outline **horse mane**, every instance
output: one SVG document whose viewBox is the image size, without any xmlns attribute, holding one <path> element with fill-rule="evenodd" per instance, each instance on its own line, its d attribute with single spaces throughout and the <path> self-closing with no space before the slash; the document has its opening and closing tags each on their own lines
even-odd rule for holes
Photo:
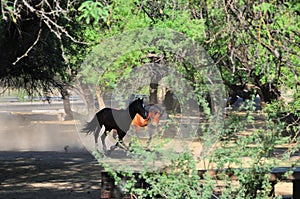
<svg viewBox="0 0 300 199">
<path fill-rule="evenodd" d="M 163 110 L 161 107 L 155 104 L 149 104 L 145 106 L 145 110 L 148 112 L 154 111 L 155 113 L 159 113 L 158 112 L 162 115 L 164 111 Z"/>
</svg>

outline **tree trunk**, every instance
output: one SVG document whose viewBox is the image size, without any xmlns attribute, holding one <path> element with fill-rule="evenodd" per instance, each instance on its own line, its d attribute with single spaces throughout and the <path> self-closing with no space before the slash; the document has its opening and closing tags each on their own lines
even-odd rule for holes
<svg viewBox="0 0 300 199">
<path fill-rule="evenodd" d="M 105 104 L 103 98 L 103 93 L 97 86 L 96 91 L 96 95 L 99 107 L 99 109 L 101 109 L 105 108 Z"/>
<path fill-rule="evenodd" d="M 150 83 L 150 90 L 149 103 L 153 104 L 157 104 L 158 102 L 157 96 L 158 88 L 158 83 Z"/>
<path fill-rule="evenodd" d="M 87 84 L 81 83 L 83 82 L 79 80 L 81 79 L 77 79 L 76 81 L 76 85 L 78 92 L 78 93 L 81 97 L 87 109 L 88 115 L 90 117 L 94 115 L 97 109 L 96 109 L 94 101 L 94 98 L 89 85 Z"/>
<path fill-rule="evenodd" d="M 63 101 L 64 109 L 66 116 L 65 114 L 64 120 L 72 120 L 73 118 L 73 111 L 72 113 L 69 97 L 69 93 L 67 89 L 67 86 L 63 85 L 60 91 L 62 96 Z"/>
<path fill-rule="evenodd" d="M 73 118 L 73 110 L 72 112 L 69 98 L 69 94 L 68 94 L 63 98 L 64 110 L 66 115 L 64 119 L 67 120 L 72 120 Z"/>
<path fill-rule="evenodd" d="M 158 88 L 159 82 L 165 75 L 166 77 L 167 72 L 164 67 L 164 65 L 156 63 L 152 63 L 148 65 L 149 69 L 151 72 L 151 77 L 150 90 L 149 103 L 156 104 L 158 103 Z M 162 62 L 164 61 L 159 61 Z"/>
</svg>

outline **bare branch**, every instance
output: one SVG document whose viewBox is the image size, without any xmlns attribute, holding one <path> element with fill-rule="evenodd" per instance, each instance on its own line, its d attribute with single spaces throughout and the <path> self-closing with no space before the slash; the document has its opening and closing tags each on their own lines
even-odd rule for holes
<svg viewBox="0 0 300 199">
<path fill-rule="evenodd" d="M 34 42 L 27 50 L 23 55 L 17 58 L 15 62 L 13 62 L 13 65 L 15 65 L 23 58 L 27 56 L 28 56 L 28 54 L 38 42 L 40 38 L 42 30 L 41 26 L 42 24 L 41 20 L 40 19 L 39 30 L 36 40 Z"/>
<path fill-rule="evenodd" d="M 38 10 L 36 9 L 25 0 L 22 0 L 23 4 L 33 13 L 34 13 L 47 25 L 51 32 L 53 32 L 57 37 L 57 38 L 61 40 L 61 35 L 63 34 L 65 35 L 74 42 L 77 43 L 84 44 L 88 44 L 88 43 L 80 41 L 76 39 L 72 36 L 69 33 L 64 27 L 60 25 L 55 21 L 53 19 L 61 13 L 67 13 L 67 11 L 61 8 L 57 0 L 55 10 L 52 10 L 48 12 L 45 12 L 42 7 L 40 10 Z M 40 3 L 44 3 L 47 4 L 50 9 L 52 9 L 49 3 L 45 0 L 44 0 Z"/>
<path fill-rule="evenodd" d="M 17 24 L 17 19 L 21 17 L 20 13 L 23 9 L 35 14 L 40 20 L 39 26 L 39 30 L 36 38 L 32 45 L 28 48 L 24 54 L 17 58 L 13 65 L 15 65 L 22 59 L 28 55 L 28 54 L 38 42 L 41 36 L 42 28 L 42 22 L 48 27 L 50 31 L 54 33 L 56 37 L 60 40 L 62 52 L 62 55 L 65 60 L 66 56 L 64 55 L 62 43 L 62 35 L 64 35 L 72 41 L 76 43 L 84 44 L 88 45 L 90 43 L 83 42 L 78 40 L 71 35 L 70 35 L 68 31 L 56 21 L 59 15 L 63 14 L 65 19 L 70 20 L 67 16 L 68 10 L 64 10 L 59 3 L 59 1 L 55 1 L 54 9 L 47 0 L 42 0 L 38 5 L 34 5 L 30 4 L 31 2 L 26 0 L 22 0 L 22 6 L 18 5 L 18 1 L 15 0 L 13 6 L 14 6 L 13 10 L 6 10 L 4 6 L 9 6 L 7 5 L 1 4 L 1 9 L 4 20 L 7 16 L 12 18 L 13 22 Z M 48 11 L 45 11 L 45 5 L 46 7 Z"/>
</svg>

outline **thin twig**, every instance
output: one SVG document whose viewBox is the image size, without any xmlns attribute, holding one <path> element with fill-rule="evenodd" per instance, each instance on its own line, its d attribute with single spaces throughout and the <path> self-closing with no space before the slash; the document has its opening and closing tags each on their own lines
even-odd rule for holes
<svg viewBox="0 0 300 199">
<path fill-rule="evenodd" d="M 64 10 L 59 6 L 55 6 L 59 8 L 59 10 L 53 10 L 49 12 L 45 12 L 41 7 L 41 11 L 36 9 L 25 0 L 22 0 L 24 5 L 33 13 L 40 17 L 41 20 L 47 25 L 51 32 L 53 32 L 61 41 L 61 37 L 62 33 L 64 34 L 74 42 L 76 43 L 85 44 L 89 44 L 91 43 L 82 42 L 77 40 L 72 36 L 68 33 L 68 31 L 63 28 L 65 27 L 63 27 L 56 22 L 51 19 L 48 15 L 53 16 L 53 15 L 57 15 L 57 13 L 64 13 L 68 12 Z M 47 0 L 46 3 L 48 3 Z"/>
<path fill-rule="evenodd" d="M 17 65 L 15 64 L 17 63 L 22 59 L 27 56 L 28 56 L 28 54 L 38 42 L 40 38 L 42 30 L 41 24 L 42 25 L 41 21 L 40 19 L 39 30 L 36 40 L 34 42 L 27 50 L 23 55 L 17 58 L 15 62 L 13 62 L 13 65 Z"/>
</svg>

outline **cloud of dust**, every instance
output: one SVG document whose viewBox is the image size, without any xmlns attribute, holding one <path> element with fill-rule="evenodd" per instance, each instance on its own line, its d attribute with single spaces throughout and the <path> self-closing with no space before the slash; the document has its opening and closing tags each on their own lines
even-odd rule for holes
<svg viewBox="0 0 300 199">
<path fill-rule="evenodd" d="M 70 124 L 66 124 L 62 122 L 58 121 L 57 116 L 53 115 L 41 114 L 15 114 L 10 112 L 2 111 L 0 113 L 0 151 L 60 151 L 71 152 L 85 150 L 84 146 L 81 143 L 76 130 L 75 125 Z"/>
</svg>

